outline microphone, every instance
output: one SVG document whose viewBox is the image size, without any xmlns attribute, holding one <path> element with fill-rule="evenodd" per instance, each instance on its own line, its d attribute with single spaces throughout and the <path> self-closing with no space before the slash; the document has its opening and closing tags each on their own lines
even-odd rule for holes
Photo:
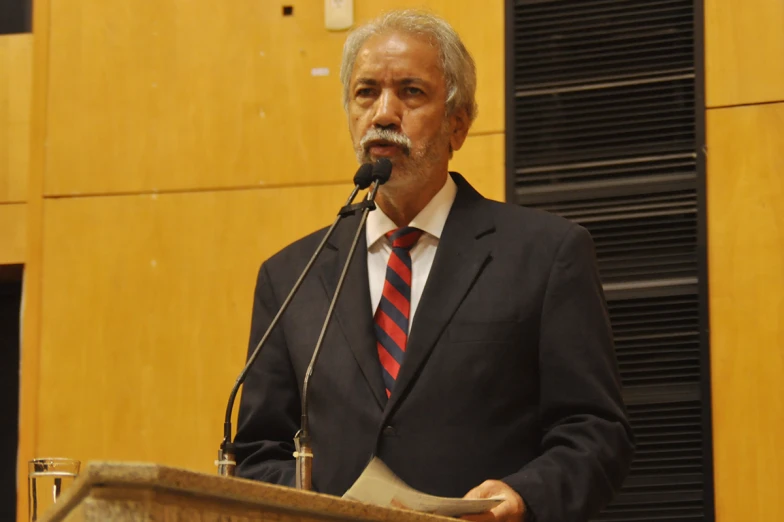
<svg viewBox="0 0 784 522">
<path fill-rule="evenodd" d="M 358 192 L 370 186 L 373 180 L 374 166 L 368 163 L 360 165 L 353 179 L 355 186 L 350 196 L 321 241 L 282 305 L 248 359 L 243 369 L 237 379 L 231 391 L 226 410 L 224 424 L 224 437 L 218 453 L 218 459 L 215 463 L 220 476 L 233 476 L 236 465 L 236 457 L 235 448 L 232 438 L 231 416 L 238 391 L 274 327 L 275 327 L 301 285 L 341 219 L 351 213 L 345 213 L 344 209 L 351 205 Z"/>
<path fill-rule="evenodd" d="M 373 165 L 369 163 L 366 163 L 361 165 L 354 176 L 353 181 L 357 190 L 363 190 L 370 186 L 373 180 Z M 350 203 L 355 198 L 350 197 L 347 203 Z M 354 197 L 357 193 L 352 193 Z"/>
<path fill-rule="evenodd" d="M 380 185 L 389 180 L 393 166 L 390 160 L 386 158 L 381 158 L 375 164 L 372 171 L 373 185 L 367 199 L 361 203 L 353 206 L 363 207 L 363 213 L 354 237 L 339 279 L 310 362 L 306 372 L 301 399 L 301 424 L 300 429 L 295 436 L 296 482 L 297 489 L 312 490 L 312 461 L 313 457 L 308 419 L 308 407 L 309 383 L 339 296 L 347 273 L 370 211 L 375 209 L 375 199 Z"/>
<path fill-rule="evenodd" d="M 390 159 L 384 158 L 380 158 L 372 168 L 372 179 L 378 181 L 378 185 L 383 185 L 390 179 L 393 167 Z"/>
</svg>

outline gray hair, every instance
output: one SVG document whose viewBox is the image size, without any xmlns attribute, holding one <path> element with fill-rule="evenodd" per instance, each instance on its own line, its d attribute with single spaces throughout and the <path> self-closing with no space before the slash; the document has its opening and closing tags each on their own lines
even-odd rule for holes
<svg viewBox="0 0 784 522">
<path fill-rule="evenodd" d="M 343 86 L 343 97 L 344 107 L 348 107 L 350 92 L 350 82 L 356 58 L 362 46 L 371 36 L 396 31 L 425 37 L 438 47 L 442 70 L 445 78 L 447 93 L 446 105 L 448 116 L 457 110 L 465 108 L 470 124 L 477 116 L 476 91 L 476 64 L 457 33 L 448 22 L 432 14 L 416 10 L 396 10 L 385 14 L 359 27 L 350 33 L 344 45 L 340 75 Z"/>
</svg>

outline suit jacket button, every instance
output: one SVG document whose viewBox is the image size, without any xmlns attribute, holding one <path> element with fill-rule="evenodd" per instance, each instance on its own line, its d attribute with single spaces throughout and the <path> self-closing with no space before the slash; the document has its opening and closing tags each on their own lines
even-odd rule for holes
<svg viewBox="0 0 784 522">
<path fill-rule="evenodd" d="M 382 432 L 384 436 L 392 436 L 395 434 L 395 430 L 391 425 L 387 425 L 383 428 Z"/>
</svg>

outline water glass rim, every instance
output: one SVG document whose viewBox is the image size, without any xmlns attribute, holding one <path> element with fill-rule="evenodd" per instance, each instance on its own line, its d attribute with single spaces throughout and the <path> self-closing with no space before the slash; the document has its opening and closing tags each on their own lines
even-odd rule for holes
<svg viewBox="0 0 784 522">
<path fill-rule="evenodd" d="M 37 458 L 33 459 L 28 462 L 28 473 L 36 473 L 52 471 L 64 472 L 75 476 L 79 473 L 81 465 L 81 461 L 75 459 L 59 457 L 48 457 L 44 458 Z"/>
<path fill-rule="evenodd" d="M 34 458 L 29 461 L 30 463 L 49 462 L 61 463 L 70 462 L 76 463 L 81 462 L 77 459 L 62 457 L 40 457 L 38 458 Z"/>
</svg>

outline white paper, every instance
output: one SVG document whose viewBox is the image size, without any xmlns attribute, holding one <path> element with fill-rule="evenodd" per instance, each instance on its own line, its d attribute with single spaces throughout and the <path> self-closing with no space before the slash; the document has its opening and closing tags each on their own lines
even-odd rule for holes
<svg viewBox="0 0 784 522">
<path fill-rule="evenodd" d="M 343 498 L 358 501 L 383 507 L 399 507 L 404 506 L 411 510 L 447 516 L 460 516 L 468 514 L 475 514 L 488 511 L 504 501 L 498 497 L 487 499 L 474 500 L 433 496 L 418 491 L 410 487 L 400 479 L 378 458 L 373 458 L 361 475 L 348 491 L 344 494 Z"/>
</svg>

